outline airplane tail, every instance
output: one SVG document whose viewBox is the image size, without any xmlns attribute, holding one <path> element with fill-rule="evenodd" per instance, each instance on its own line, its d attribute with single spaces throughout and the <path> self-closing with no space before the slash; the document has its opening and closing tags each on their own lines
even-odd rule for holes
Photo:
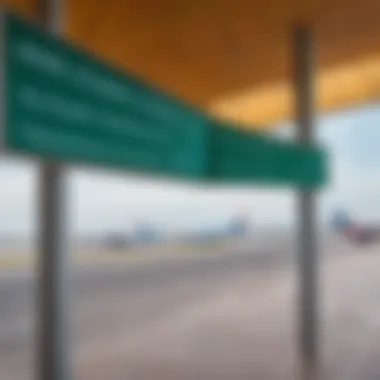
<svg viewBox="0 0 380 380">
<path fill-rule="evenodd" d="M 356 240 L 358 233 L 360 229 L 358 224 L 354 222 L 346 211 L 340 210 L 333 214 L 332 225 L 333 230 L 339 234 L 343 235 L 347 238 L 351 240 Z"/>
<path fill-rule="evenodd" d="M 340 210 L 333 214 L 332 221 L 331 220 L 333 230 L 355 244 L 367 244 L 375 241 L 380 239 L 380 229 L 366 226 L 351 219 L 347 212 Z"/>
</svg>

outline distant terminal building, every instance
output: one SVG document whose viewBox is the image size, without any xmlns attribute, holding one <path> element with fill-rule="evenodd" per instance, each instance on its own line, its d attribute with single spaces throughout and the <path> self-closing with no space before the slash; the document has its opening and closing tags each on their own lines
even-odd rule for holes
<svg viewBox="0 0 380 380">
<path fill-rule="evenodd" d="M 124 249 L 136 246 L 151 244 L 155 243 L 164 239 L 163 233 L 149 224 L 140 222 L 136 224 L 135 228 L 131 231 L 127 231 L 123 232 L 122 231 L 112 232 L 108 233 L 103 239 L 103 245 L 106 249 L 113 250 L 117 250 Z"/>
</svg>

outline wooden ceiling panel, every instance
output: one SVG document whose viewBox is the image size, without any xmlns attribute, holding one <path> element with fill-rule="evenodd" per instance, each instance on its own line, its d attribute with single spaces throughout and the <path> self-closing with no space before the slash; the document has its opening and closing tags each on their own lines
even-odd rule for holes
<svg viewBox="0 0 380 380">
<path fill-rule="evenodd" d="M 208 109 L 221 109 L 220 104 L 229 104 L 228 109 L 233 109 L 234 105 L 244 103 L 244 107 L 236 107 L 233 113 L 245 112 L 242 118 L 247 121 L 272 121 L 289 116 L 288 107 L 283 104 L 290 104 L 289 79 L 291 58 L 290 53 L 290 32 L 293 25 L 299 22 L 309 23 L 315 31 L 318 54 L 317 62 L 320 75 L 329 75 L 353 62 L 362 62 L 380 51 L 380 1 L 376 0 L 267 0 L 206 0 L 202 1 L 186 0 L 110 0 L 106 1 L 86 0 L 66 0 L 66 35 L 78 44 L 104 57 L 111 62 L 140 76 L 196 105 Z M 377 95 L 377 91 L 361 89 L 360 96 L 355 96 L 355 91 L 351 86 L 350 97 L 338 95 L 335 88 L 323 84 L 324 99 L 332 99 L 317 102 L 324 109 L 351 104 L 360 98 L 364 101 L 372 100 Z M 265 94 L 267 113 L 274 113 L 266 118 L 253 100 L 255 90 L 259 99 L 263 90 L 283 88 L 281 98 L 288 99 L 279 102 L 277 95 Z M 32 14 L 37 0 L 9 0 L 3 2 L 26 14 Z M 336 80 L 327 82 L 345 88 L 346 75 L 342 75 L 340 85 Z M 362 75 L 359 68 L 355 75 Z M 326 96 L 329 91 L 335 95 Z M 239 95 L 243 100 L 239 103 Z"/>
<path fill-rule="evenodd" d="M 33 18 L 35 15 L 36 9 L 36 5 L 35 1 L 27 0 L 1 0 L 0 5 L 24 15 L 28 17 Z"/>
</svg>

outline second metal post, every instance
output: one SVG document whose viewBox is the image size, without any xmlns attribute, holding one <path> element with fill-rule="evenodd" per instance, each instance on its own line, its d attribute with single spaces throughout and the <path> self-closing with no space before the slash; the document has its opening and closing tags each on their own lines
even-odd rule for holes
<svg viewBox="0 0 380 380">
<path fill-rule="evenodd" d="M 298 259 L 299 265 L 299 330 L 302 380 L 317 380 L 319 371 L 318 332 L 318 284 L 317 280 L 318 272 L 316 224 L 316 194 L 313 190 L 306 188 L 301 188 L 298 194 L 298 209 L 299 217 L 298 221 L 299 243 Z M 293 57 L 296 124 L 298 141 L 305 145 L 313 145 L 314 135 L 314 98 L 315 94 L 314 81 L 314 43 L 312 34 L 309 28 L 301 26 L 294 29 L 293 34 Z"/>
</svg>

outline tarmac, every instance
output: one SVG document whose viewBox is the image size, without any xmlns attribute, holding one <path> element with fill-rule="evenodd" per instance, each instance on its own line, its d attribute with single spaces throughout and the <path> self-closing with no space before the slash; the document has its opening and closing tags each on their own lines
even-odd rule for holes
<svg viewBox="0 0 380 380">
<path fill-rule="evenodd" d="M 297 269 L 293 246 L 273 241 L 265 247 L 246 244 L 221 254 L 177 257 L 141 262 L 109 263 L 78 271 L 75 276 L 72 315 L 72 358 L 76 378 L 82 380 L 253 380 L 275 380 L 300 379 L 301 356 L 298 349 L 297 300 Z M 354 247 L 347 243 L 339 241 L 325 244 L 320 259 L 319 296 L 320 380 L 380 380 L 380 246 Z M 0 298 L 5 308 L 0 308 L 0 378 L 8 380 L 33 380 L 35 358 L 33 306 L 33 277 L 28 278 L 20 274 L 0 278 Z"/>
</svg>

